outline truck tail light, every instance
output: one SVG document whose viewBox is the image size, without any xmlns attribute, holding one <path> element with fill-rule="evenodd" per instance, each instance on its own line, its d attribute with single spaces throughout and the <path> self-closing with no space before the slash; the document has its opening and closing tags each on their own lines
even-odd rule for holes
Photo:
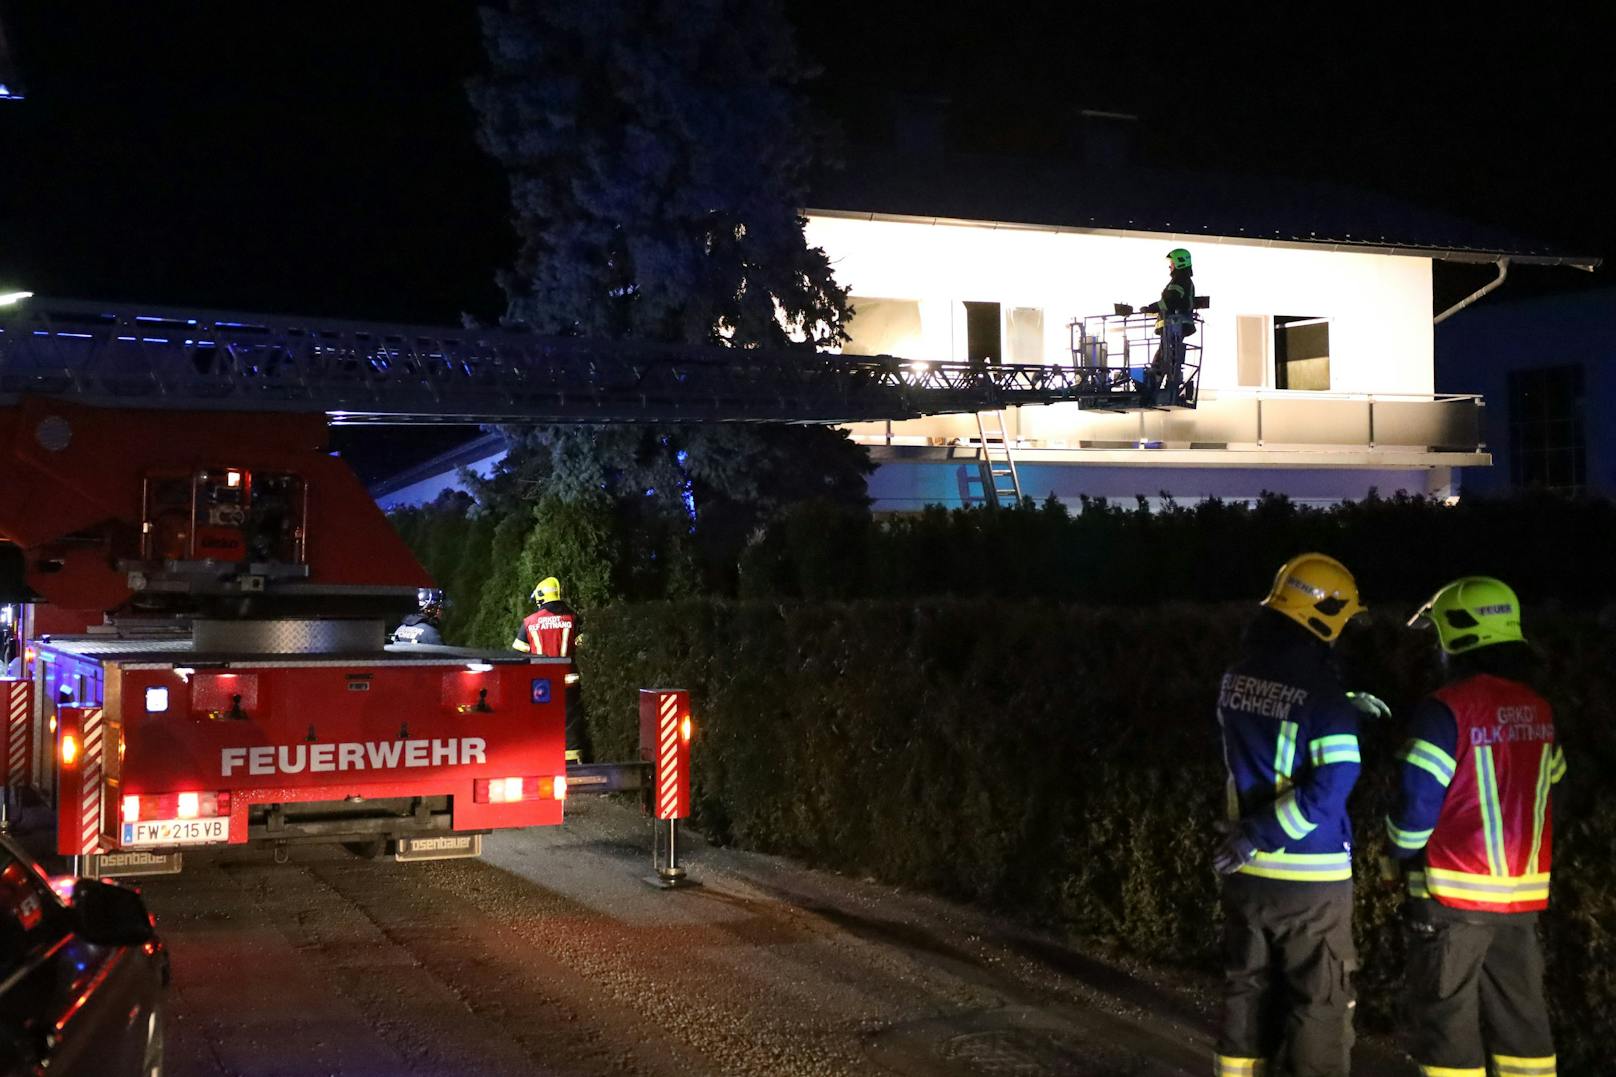
<svg viewBox="0 0 1616 1077">
<path fill-rule="evenodd" d="M 690 716 L 685 715 L 680 724 L 680 735 L 682 740 L 686 742 L 690 741 L 692 734 L 692 724 Z"/>
<path fill-rule="evenodd" d="M 67 734 L 62 737 L 60 748 L 61 761 L 64 766 L 71 767 L 75 765 L 79 754 L 79 746 L 76 738 L 72 734 Z"/>
<path fill-rule="evenodd" d="M 225 792 L 188 792 L 165 794 L 127 794 L 122 799 L 122 822 L 130 823 L 145 819 L 175 819 L 212 818 L 229 815 L 231 808 L 231 793 Z"/>
<path fill-rule="evenodd" d="M 477 803 L 511 803 L 544 800 L 563 800 L 566 795 L 566 776 L 543 777 L 515 777 L 496 779 L 476 779 L 473 784 L 473 800 Z"/>
</svg>

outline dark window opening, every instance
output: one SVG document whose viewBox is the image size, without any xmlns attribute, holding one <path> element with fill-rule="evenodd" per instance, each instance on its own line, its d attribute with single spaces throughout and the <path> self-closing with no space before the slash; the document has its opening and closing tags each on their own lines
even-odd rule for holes
<svg viewBox="0 0 1616 1077">
<path fill-rule="evenodd" d="M 964 305 L 966 312 L 967 358 L 973 366 L 988 365 L 999 365 L 1002 357 L 1000 304 L 992 302 L 977 302 L 965 301 Z"/>
<path fill-rule="evenodd" d="M 1329 391 L 1330 387 L 1329 319 L 1309 316 L 1274 316 L 1274 340 L 1275 388 L 1283 390 Z"/>
<path fill-rule="evenodd" d="M 1569 364 L 1509 373 L 1507 382 L 1511 480 L 1514 485 L 1571 493 L 1579 493 L 1586 484 L 1586 456 L 1583 408 L 1584 374 L 1581 365 Z"/>
</svg>

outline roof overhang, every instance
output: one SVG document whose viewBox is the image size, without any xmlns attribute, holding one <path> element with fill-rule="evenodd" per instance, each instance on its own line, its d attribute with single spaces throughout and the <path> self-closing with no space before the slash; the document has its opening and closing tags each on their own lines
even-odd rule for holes
<svg viewBox="0 0 1616 1077">
<path fill-rule="evenodd" d="M 1472 264 L 1492 264 L 1504 258 L 1514 264 L 1570 267 L 1591 271 L 1602 264 L 1602 258 L 1590 256 L 1570 256 L 1434 247 L 1406 246 L 1324 239 L 1313 241 L 1252 235 L 1233 236 L 1090 226 L 1055 225 L 831 209 L 808 208 L 802 210 L 803 216 L 943 226 L 1152 239 L 1181 243 L 1220 244 L 1303 250 L 1378 254 L 1392 256 L 1417 257 Z"/>
</svg>

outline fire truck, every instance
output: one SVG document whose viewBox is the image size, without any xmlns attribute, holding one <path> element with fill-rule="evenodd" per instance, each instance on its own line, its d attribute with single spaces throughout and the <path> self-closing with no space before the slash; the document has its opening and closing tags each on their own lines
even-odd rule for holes
<svg viewBox="0 0 1616 1077">
<path fill-rule="evenodd" d="M 641 788 L 656 819 L 668 821 L 664 883 L 677 878 L 676 821 L 689 813 L 689 698 L 682 690 L 641 691 L 641 760 L 567 768 L 563 738 L 568 661 L 386 641 L 385 633 L 433 583 L 353 473 L 329 452 L 328 423 L 748 421 L 833 423 L 1085 399 L 1096 391 L 1071 368 L 909 362 L 813 352 L 545 338 L 504 329 L 454 329 L 129 307 L 40 299 L 0 311 L 0 617 L 0 635 L 22 650 L 0 675 L 0 762 L 6 770 L 0 814 L 39 798 L 55 808 L 57 849 L 86 874 L 123 874 L 176 869 L 186 848 L 339 841 L 371 855 L 390 847 L 400 859 L 476 854 L 489 830 L 560 823 L 567 794 Z"/>
<path fill-rule="evenodd" d="M 389 842 L 400 858 L 474 855 L 488 830 L 560 823 L 568 785 L 563 740 L 565 685 L 574 674 L 569 660 L 387 642 L 387 631 L 432 583 L 346 464 L 328 454 L 324 416 L 95 408 L 51 398 L 27 397 L 0 413 L 0 436 L 10 466 L 0 491 L 0 533 L 22 551 L 32 599 L 17 617 L 24 677 L 6 681 L 8 784 L 28 784 L 56 803 L 57 849 L 103 874 L 168 868 L 186 847 L 337 840 L 376 854 Z"/>
</svg>

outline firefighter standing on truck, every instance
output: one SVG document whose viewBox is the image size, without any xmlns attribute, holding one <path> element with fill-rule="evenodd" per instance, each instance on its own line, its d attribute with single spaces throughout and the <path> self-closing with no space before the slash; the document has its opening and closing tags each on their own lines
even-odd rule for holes
<svg viewBox="0 0 1616 1077">
<path fill-rule="evenodd" d="M 562 599 L 560 581 L 552 575 L 538 582 L 531 593 L 531 599 L 539 608 L 524 620 L 512 645 L 514 649 L 547 657 L 571 658 L 582 626 L 582 618 Z M 581 761 L 586 749 L 578 680 L 575 673 L 568 676 L 565 689 L 566 727 L 566 745 L 569 762 Z"/>
<path fill-rule="evenodd" d="M 1522 633 L 1518 598 L 1507 585 L 1491 577 L 1466 577 L 1442 587 L 1412 618 L 1409 625 L 1434 628 L 1447 676 L 1445 685 L 1419 705 L 1411 720 L 1410 738 L 1400 751 L 1402 793 L 1397 811 L 1385 822 L 1408 889 L 1408 978 L 1415 1036 L 1413 1052 L 1421 1073 L 1449 1077 L 1553 1077 L 1556 1059 L 1543 988 L 1544 962 L 1536 930 L 1537 914 L 1548 906 L 1552 847 L 1551 790 L 1567 771 L 1549 704 L 1530 686 L 1537 662 Z"/>
<path fill-rule="evenodd" d="M 392 634 L 392 642 L 441 646 L 445 643 L 441 633 L 441 623 L 445 601 L 442 591 L 435 589 L 419 589 L 418 594 L 418 611 L 406 616 Z"/>
<path fill-rule="evenodd" d="M 1213 1072 L 1223 1077 L 1286 1073 L 1301 1077 L 1346 1077 L 1352 1041 L 1353 972 L 1351 828 L 1345 804 L 1361 770 L 1358 730 L 1361 714 L 1385 715 L 1386 706 L 1373 696 L 1344 692 L 1332 661 L 1332 647 L 1349 620 L 1364 612 L 1354 578 L 1339 561 L 1310 552 L 1283 564 L 1243 639 L 1241 657 L 1222 677 L 1217 708 L 1226 767 L 1226 836 L 1213 861 L 1224 882 L 1226 1006 Z"/>
</svg>

